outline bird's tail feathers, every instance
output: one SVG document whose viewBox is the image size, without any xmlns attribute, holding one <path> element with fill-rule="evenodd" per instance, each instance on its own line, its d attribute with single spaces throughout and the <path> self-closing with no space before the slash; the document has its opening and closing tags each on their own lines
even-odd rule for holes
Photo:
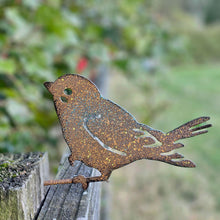
<svg viewBox="0 0 220 220">
<path fill-rule="evenodd" d="M 184 156 L 183 155 L 178 153 L 173 150 L 168 152 L 162 153 L 160 153 L 160 155 L 158 159 L 160 161 L 171 164 L 176 166 L 185 167 L 195 167 L 195 165 L 192 161 L 184 159 L 183 160 Z M 183 147 L 185 145 L 181 144 L 179 144 L 177 145 Z M 176 145 L 178 144 L 174 144 Z"/>
<path fill-rule="evenodd" d="M 170 141 L 174 142 L 181 139 L 193 137 L 198 135 L 203 134 L 208 132 L 209 131 L 205 129 L 211 127 L 212 125 L 210 124 L 200 125 L 209 120 L 210 120 L 210 117 L 201 117 L 196 119 L 195 119 L 188 122 L 171 131 L 166 134 L 167 139 L 170 139 Z"/>
<path fill-rule="evenodd" d="M 166 161 L 162 160 L 164 159 L 160 160 L 158 161 L 160 161 L 171 164 L 175 166 L 190 168 L 193 168 L 197 166 L 192 162 L 193 161 L 183 159 L 181 160 L 178 158 L 174 159 L 176 158 Z"/>
<path fill-rule="evenodd" d="M 211 118 L 209 117 L 201 117 L 190 121 L 167 133 L 166 135 L 165 133 L 165 138 L 164 145 L 166 146 L 163 152 L 167 152 L 165 153 L 160 153 L 158 160 L 174 165 L 184 167 L 195 167 L 195 165 L 192 161 L 188 160 L 184 160 L 182 155 L 177 153 L 172 153 L 173 150 L 184 146 L 183 144 L 179 143 L 174 143 L 177 141 L 181 139 L 193 137 L 198 135 L 203 134 L 208 132 L 207 128 L 211 127 L 212 125 L 211 124 L 207 124 L 203 125 L 202 124 L 206 122 Z"/>
<path fill-rule="evenodd" d="M 176 144 L 169 145 L 165 148 L 164 148 L 163 152 L 160 153 L 158 157 L 157 155 L 156 161 L 157 160 L 167 163 L 177 166 L 184 167 L 195 167 L 195 165 L 192 161 L 184 159 L 183 160 L 184 156 L 183 155 L 176 152 L 174 151 L 179 148 L 183 147 L 185 146 L 181 143 L 174 143 Z"/>
</svg>

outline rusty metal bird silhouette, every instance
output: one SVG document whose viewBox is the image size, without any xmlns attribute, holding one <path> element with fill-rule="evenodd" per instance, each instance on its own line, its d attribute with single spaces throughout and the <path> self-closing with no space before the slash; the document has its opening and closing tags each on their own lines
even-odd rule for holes
<svg viewBox="0 0 220 220">
<path fill-rule="evenodd" d="M 79 160 L 88 166 L 95 168 L 100 171 L 101 175 L 93 177 L 76 176 L 71 179 L 46 181 L 44 185 L 72 183 L 81 183 L 85 190 L 90 182 L 105 181 L 110 177 L 112 171 L 135 161 L 143 159 L 156 160 L 182 167 L 195 167 L 195 164 L 189 160 L 184 159 L 183 155 L 176 153 L 172 153 L 172 150 L 183 147 L 183 143 L 176 143 L 179 139 L 189 138 L 198 135 L 203 134 L 207 132 L 206 128 L 211 127 L 211 124 L 200 125 L 210 119 L 209 117 L 201 117 L 184 124 L 177 128 L 167 133 L 156 130 L 144 124 L 138 123 L 133 116 L 124 109 L 111 101 L 102 97 L 96 86 L 86 78 L 75 74 L 68 74 L 60 77 L 54 82 L 47 82 L 43 84 L 53 96 L 56 111 L 61 125 L 64 138 L 72 153 L 68 158 L 71 165 L 73 166 L 75 160 Z"/>
</svg>

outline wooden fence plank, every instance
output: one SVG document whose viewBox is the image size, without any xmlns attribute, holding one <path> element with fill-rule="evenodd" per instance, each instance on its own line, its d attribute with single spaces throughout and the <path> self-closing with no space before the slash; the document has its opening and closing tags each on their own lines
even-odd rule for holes
<svg viewBox="0 0 220 220">
<path fill-rule="evenodd" d="M 85 219 L 93 219 L 98 220 L 100 211 L 100 199 L 101 183 L 91 183 L 86 191 L 83 190 L 81 184 L 71 184 L 55 185 L 49 186 L 48 192 L 36 218 L 36 219 L 41 220 L 49 220 L 54 219 L 58 220 Z M 67 178 L 71 178 L 75 175 L 82 174 L 80 175 L 90 176 L 95 174 L 95 170 L 86 166 L 82 162 L 76 161 L 74 167 L 70 166 L 66 155 L 61 164 L 59 170 L 58 174 L 56 178 L 60 179 Z"/>
</svg>

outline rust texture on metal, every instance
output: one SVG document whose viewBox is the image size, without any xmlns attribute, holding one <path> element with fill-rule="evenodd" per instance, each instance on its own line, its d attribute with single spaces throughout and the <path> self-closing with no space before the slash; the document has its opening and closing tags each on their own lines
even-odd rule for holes
<svg viewBox="0 0 220 220">
<path fill-rule="evenodd" d="M 179 139 L 189 138 L 207 132 L 206 128 L 210 127 L 211 124 L 199 125 L 211 119 L 208 117 L 201 117 L 193 120 L 167 133 L 156 130 L 144 124 L 138 123 L 132 115 L 118 105 L 107 99 L 103 98 L 95 85 L 87 79 L 79 75 L 73 74 L 68 74 L 60 77 L 54 82 L 46 82 L 44 85 L 53 96 L 55 107 L 62 129 L 65 140 L 69 147 L 71 152 L 69 159 L 70 164 L 74 166 L 74 161 L 78 160 L 84 163 L 88 166 L 95 168 L 101 172 L 100 176 L 91 177 L 77 176 L 72 179 L 62 180 L 57 180 L 45 182 L 45 185 L 72 183 L 81 183 L 85 190 L 88 186 L 89 182 L 104 181 L 108 180 L 113 170 L 119 168 L 137 160 L 145 159 L 156 160 L 182 167 L 195 167 L 195 164 L 189 160 L 183 159 L 182 154 L 170 152 L 173 150 L 185 146 L 181 143 L 176 143 Z"/>
</svg>

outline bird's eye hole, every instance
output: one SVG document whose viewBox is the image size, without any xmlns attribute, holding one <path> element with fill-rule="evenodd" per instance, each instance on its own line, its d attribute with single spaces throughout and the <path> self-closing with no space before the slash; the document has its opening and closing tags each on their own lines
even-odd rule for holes
<svg viewBox="0 0 220 220">
<path fill-rule="evenodd" d="M 61 96 L 61 101 L 67 103 L 68 101 L 69 100 L 65 97 Z"/>
<path fill-rule="evenodd" d="M 64 94 L 69 95 L 73 94 L 72 93 L 72 90 L 70 88 L 66 88 L 64 91 Z"/>
</svg>

